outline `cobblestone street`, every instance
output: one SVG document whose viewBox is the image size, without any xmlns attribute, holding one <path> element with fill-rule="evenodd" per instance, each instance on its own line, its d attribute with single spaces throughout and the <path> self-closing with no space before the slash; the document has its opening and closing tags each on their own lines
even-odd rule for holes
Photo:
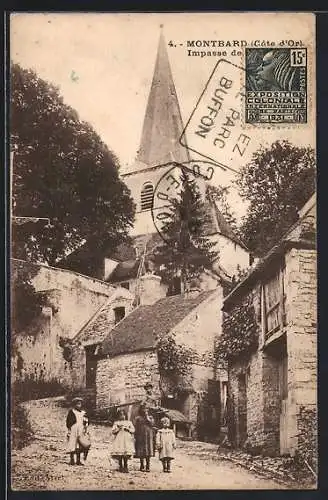
<svg viewBox="0 0 328 500">
<path fill-rule="evenodd" d="M 217 445 L 207 443 L 178 441 L 178 447 L 171 474 L 163 474 L 158 457 L 152 458 L 150 474 L 138 471 L 138 459 L 130 460 L 130 474 L 122 474 L 116 471 L 117 465 L 109 461 L 111 434 L 110 427 L 91 425 L 93 444 L 85 467 L 72 467 L 68 465 L 68 457 L 65 453 L 65 423 L 66 409 L 60 406 L 60 398 L 33 401 L 26 404 L 30 412 L 30 419 L 35 432 L 35 441 L 22 450 L 13 450 L 12 455 L 12 472 L 11 483 L 14 490 L 152 490 L 207 489 L 288 489 L 288 486 L 284 486 L 272 480 L 262 478 L 236 465 L 217 458 Z"/>
</svg>

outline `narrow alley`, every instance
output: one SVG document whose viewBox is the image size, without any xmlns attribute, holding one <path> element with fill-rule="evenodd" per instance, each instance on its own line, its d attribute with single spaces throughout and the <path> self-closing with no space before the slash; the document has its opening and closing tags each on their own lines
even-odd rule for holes
<svg viewBox="0 0 328 500">
<path fill-rule="evenodd" d="M 109 459 L 111 444 L 111 432 L 110 427 L 95 425 L 90 426 L 92 431 L 93 443 L 87 462 L 84 467 L 72 467 L 68 465 L 68 457 L 65 451 L 65 438 L 66 432 L 65 423 L 66 409 L 61 406 L 61 397 L 24 403 L 30 412 L 30 418 L 35 434 L 35 440 L 22 450 L 12 450 L 12 471 L 11 484 L 13 490 L 168 490 L 199 489 L 288 489 L 288 487 L 274 481 L 262 478 L 234 464 L 218 459 L 216 444 L 179 441 L 171 474 L 162 474 L 160 463 L 157 456 L 152 459 L 151 470 L 148 474 L 139 471 L 138 459 L 130 460 L 130 474 L 122 474 L 117 471 L 117 464 Z"/>
</svg>

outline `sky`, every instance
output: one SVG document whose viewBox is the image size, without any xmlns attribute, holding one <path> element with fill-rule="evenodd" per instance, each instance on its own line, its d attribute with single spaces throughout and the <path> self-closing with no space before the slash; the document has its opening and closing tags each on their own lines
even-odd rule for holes
<svg viewBox="0 0 328 500">
<path fill-rule="evenodd" d="M 123 168 L 133 163 L 139 145 L 145 110 L 153 74 L 161 23 L 165 34 L 171 67 L 184 123 L 188 120 L 219 57 L 188 57 L 187 52 L 187 40 L 221 40 L 225 41 L 282 40 L 302 40 L 311 45 L 314 52 L 314 17 L 310 14 L 272 14 L 254 13 L 248 14 L 188 14 L 146 13 L 142 14 L 68 13 L 17 13 L 11 15 L 11 28 L 10 49 L 11 59 L 25 68 L 31 68 L 42 78 L 58 86 L 65 101 L 77 111 L 81 119 L 90 123 L 108 146 L 118 157 Z M 310 109 L 308 124 L 301 127 L 275 127 L 264 130 L 255 128 L 252 132 L 258 144 L 270 144 L 277 139 L 287 138 L 296 144 L 315 146 L 315 113 L 314 76 L 307 80 L 312 81 Z M 229 185 L 235 175 L 217 168 L 213 180 L 215 184 Z M 235 212 L 244 212 L 245 206 L 233 191 L 232 195 Z M 243 65 L 243 56 L 233 57 L 234 64 Z M 314 74 L 315 62 L 312 58 L 309 73 Z"/>
</svg>

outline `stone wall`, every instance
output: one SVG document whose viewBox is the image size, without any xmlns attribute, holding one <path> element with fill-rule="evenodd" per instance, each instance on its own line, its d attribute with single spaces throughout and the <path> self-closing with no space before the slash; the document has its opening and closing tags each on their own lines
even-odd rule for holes
<svg viewBox="0 0 328 500">
<path fill-rule="evenodd" d="M 264 421 L 263 417 L 264 411 L 264 403 L 263 392 L 259 389 L 262 384 L 262 356 L 256 353 L 249 358 L 238 359 L 229 364 L 228 376 L 230 408 L 233 407 L 232 415 L 229 418 L 234 420 L 228 424 L 234 429 L 233 444 L 238 447 L 243 444 L 240 428 L 239 402 L 240 398 L 239 389 L 239 378 L 242 374 L 246 376 L 246 406 L 247 436 L 249 445 L 252 449 L 263 445 L 264 431 Z"/>
<path fill-rule="evenodd" d="M 263 415 L 264 430 L 263 437 L 263 449 L 266 454 L 273 455 L 279 454 L 280 450 L 280 425 L 281 403 L 279 389 L 279 364 L 281 360 L 271 355 L 267 352 L 263 352 L 262 357 L 262 373 L 263 395 L 264 410 Z"/>
<path fill-rule="evenodd" d="M 191 369 L 191 375 L 190 380 L 195 393 L 184 400 L 180 407 L 183 412 L 190 421 L 197 422 L 198 404 L 199 396 L 207 392 L 208 388 L 208 379 L 213 379 L 215 376 L 215 368 L 212 356 L 214 348 L 214 342 L 217 336 L 220 335 L 222 322 L 221 317 L 222 313 L 221 309 L 223 296 L 223 290 L 219 286 L 208 299 L 203 302 L 196 308 L 174 328 L 173 332 L 177 343 L 192 349 L 200 356 L 201 362 L 193 365 Z"/>
<path fill-rule="evenodd" d="M 173 329 L 173 333 L 175 334 L 177 343 L 181 343 L 193 349 L 200 355 L 210 352 L 213 353 L 214 343 L 216 336 L 220 334 L 222 322 L 221 318 L 222 314 L 221 310 L 223 297 L 223 291 L 221 287 L 218 287 L 211 295 L 189 314 Z"/>
<path fill-rule="evenodd" d="M 300 408 L 316 411 L 317 403 L 317 289 L 316 250 L 308 250 L 292 249 L 286 256 L 286 277 L 288 288 L 286 307 L 288 320 L 287 332 L 288 346 L 288 389 L 289 395 L 288 399 L 289 413 L 289 444 L 292 453 L 297 449 L 300 434 L 299 421 Z"/>
<path fill-rule="evenodd" d="M 69 362 L 64 360 L 63 351 L 59 344 L 60 337 L 72 339 L 79 333 L 81 329 L 109 298 L 113 296 L 113 307 L 120 306 L 124 303 L 128 312 L 133 300 L 126 297 L 131 295 L 123 288 L 121 296 L 118 289 L 96 279 L 91 278 L 66 270 L 24 262 L 25 267 L 38 272 L 33 279 L 33 283 L 37 291 L 42 293 L 47 297 L 47 301 L 51 307 L 45 308 L 41 316 L 30 325 L 17 338 L 17 346 L 25 369 L 19 375 L 17 369 L 17 359 L 13 359 L 13 378 L 19 377 L 29 377 L 34 373 L 39 379 L 41 374 L 47 380 L 55 378 L 67 386 L 80 388 L 85 386 L 85 351 L 83 345 L 74 350 L 73 359 Z M 23 262 L 14 259 L 14 264 Z"/>
<path fill-rule="evenodd" d="M 96 403 L 98 408 L 105 408 L 111 405 L 120 404 L 136 401 L 143 399 L 145 395 L 144 387 L 145 383 L 151 381 L 154 386 L 154 396 L 159 398 L 159 377 L 157 355 L 154 350 L 149 350 L 122 355 L 111 358 L 98 359 L 96 384 L 97 386 L 97 396 Z"/>
<path fill-rule="evenodd" d="M 33 283 L 37 291 L 41 291 L 58 290 L 58 301 L 57 305 L 58 311 L 55 319 L 62 336 L 66 336 L 71 338 L 75 336 L 86 322 L 115 290 L 113 286 L 96 279 L 92 278 L 73 272 L 57 268 L 39 265 L 39 270 L 37 276 L 33 279 Z"/>
<path fill-rule="evenodd" d="M 249 358 L 231 362 L 229 368 L 229 390 L 234 409 L 233 413 L 236 445 L 240 445 L 240 437 L 238 433 L 238 377 L 240 373 L 247 372 L 247 445 L 254 448 L 260 448 L 265 454 L 277 454 L 280 450 L 280 422 L 282 409 L 281 380 L 281 368 L 284 356 L 287 355 L 287 378 L 288 392 L 285 419 L 285 450 L 293 455 L 298 446 L 299 438 L 301 434 L 300 408 L 315 412 L 317 401 L 317 337 L 316 322 L 317 310 L 316 251 L 293 248 L 285 255 L 286 333 L 272 342 L 264 345 L 264 350 L 259 350 Z M 258 292 L 253 295 L 256 315 L 259 320 L 259 335 L 261 341 L 259 298 L 259 286 L 257 285 Z"/>
<path fill-rule="evenodd" d="M 27 335 L 16 335 L 15 343 L 19 354 L 13 360 L 12 369 L 12 375 L 14 379 L 23 379 L 33 377 L 36 379 L 50 378 L 52 371 L 52 353 L 51 332 L 51 326 L 52 312 L 51 308 L 44 307 L 39 317 L 34 320 L 30 327 Z"/>
</svg>

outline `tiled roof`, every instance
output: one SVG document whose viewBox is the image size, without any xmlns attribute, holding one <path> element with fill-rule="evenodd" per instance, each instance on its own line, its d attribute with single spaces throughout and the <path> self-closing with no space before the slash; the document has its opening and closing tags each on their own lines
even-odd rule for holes
<svg viewBox="0 0 328 500">
<path fill-rule="evenodd" d="M 170 419 L 172 423 L 190 423 L 190 421 L 186 418 L 184 414 L 177 410 L 173 409 L 168 409 L 164 408 L 163 410 L 166 416 Z"/>
<path fill-rule="evenodd" d="M 125 318 L 112 330 L 108 334 L 101 346 L 101 354 L 111 356 L 133 352 L 153 347 L 155 346 L 157 337 L 162 336 L 167 334 L 185 317 L 196 307 L 213 293 L 213 290 L 200 293 L 200 294 L 194 297 L 176 296 L 168 297 L 161 299 L 152 305 L 140 306 L 133 311 Z M 93 327 L 97 330 L 109 330 L 105 323 L 96 321 Z"/>
</svg>

